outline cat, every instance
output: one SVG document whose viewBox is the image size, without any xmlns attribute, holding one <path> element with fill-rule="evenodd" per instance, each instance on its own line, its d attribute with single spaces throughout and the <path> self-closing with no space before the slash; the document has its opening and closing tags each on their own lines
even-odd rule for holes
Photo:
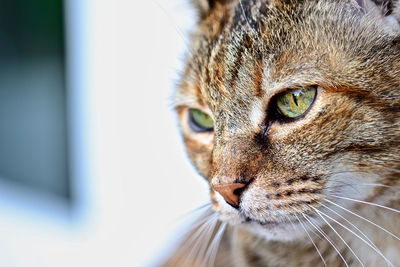
<svg viewBox="0 0 400 267">
<path fill-rule="evenodd" d="M 174 98 L 175 108 L 188 155 L 198 172 L 209 183 L 211 204 L 171 256 L 165 261 L 164 266 L 400 266 L 400 5 L 400 1 L 345 0 L 193 0 L 198 13 L 198 23 L 191 35 L 191 43 L 182 77 Z"/>
</svg>

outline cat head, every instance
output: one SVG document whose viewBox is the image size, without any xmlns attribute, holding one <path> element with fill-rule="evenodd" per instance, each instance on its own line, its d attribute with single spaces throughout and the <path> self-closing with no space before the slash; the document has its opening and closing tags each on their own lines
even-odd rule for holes
<svg viewBox="0 0 400 267">
<path fill-rule="evenodd" d="M 371 1 L 335 0 L 308 1 L 280 0 L 214 0 L 196 0 L 199 17 L 197 29 L 193 32 L 191 45 L 182 79 L 175 95 L 175 105 L 188 155 L 199 172 L 209 183 L 212 206 L 222 220 L 234 225 L 240 225 L 268 238 L 283 239 L 297 236 L 289 233 L 300 219 L 319 217 L 315 210 L 337 204 L 348 208 L 356 204 L 346 198 L 378 201 L 384 186 L 398 184 L 400 156 L 399 150 L 400 138 L 400 29 L 393 10 L 400 9 L 400 5 L 377 5 Z"/>
</svg>

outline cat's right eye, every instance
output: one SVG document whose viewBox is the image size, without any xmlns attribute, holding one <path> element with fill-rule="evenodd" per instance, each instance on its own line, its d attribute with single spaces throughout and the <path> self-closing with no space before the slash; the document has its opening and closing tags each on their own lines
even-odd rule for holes
<svg viewBox="0 0 400 267">
<path fill-rule="evenodd" d="M 207 114 L 203 112 L 198 109 L 195 109 L 191 108 L 193 109 L 188 109 L 189 115 L 189 125 L 192 130 L 196 132 L 212 132 L 214 127 L 213 119 Z"/>
<path fill-rule="evenodd" d="M 317 86 L 308 86 L 295 90 L 291 90 L 283 93 L 279 95 L 276 99 L 276 106 L 278 113 L 287 118 L 294 119 L 300 117 L 306 113 L 309 109 L 313 103 L 315 99 L 317 91 Z"/>
</svg>

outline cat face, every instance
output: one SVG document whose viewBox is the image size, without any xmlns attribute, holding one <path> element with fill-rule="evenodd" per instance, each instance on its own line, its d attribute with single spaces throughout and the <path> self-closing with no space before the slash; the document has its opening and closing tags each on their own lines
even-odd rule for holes
<svg viewBox="0 0 400 267">
<path fill-rule="evenodd" d="M 188 155 L 199 172 L 209 183 L 212 206 L 222 220 L 234 225 L 239 225 L 267 238 L 281 240 L 300 236 L 292 230 L 299 221 L 319 216 L 314 210 L 333 207 L 332 202 L 349 209 L 356 204 L 345 199 L 377 200 L 386 187 L 378 185 L 393 185 L 398 183 L 400 127 L 399 123 L 400 101 L 400 40 L 397 22 L 380 14 L 376 6 L 370 6 L 370 10 L 356 1 L 244 1 L 199 1 L 200 15 L 199 26 L 192 36 L 192 44 L 180 85 L 175 96 L 175 105 Z M 386 195 L 386 202 L 392 198 Z"/>
</svg>

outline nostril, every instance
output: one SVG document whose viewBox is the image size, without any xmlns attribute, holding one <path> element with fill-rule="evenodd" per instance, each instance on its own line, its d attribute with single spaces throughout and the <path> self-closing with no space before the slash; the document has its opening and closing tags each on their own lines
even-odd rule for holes
<svg viewBox="0 0 400 267">
<path fill-rule="evenodd" d="M 233 194 L 239 196 L 240 196 L 243 191 L 244 191 L 244 187 L 242 188 L 238 188 L 233 191 Z"/>
<path fill-rule="evenodd" d="M 240 196 L 245 189 L 247 184 L 239 183 L 233 183 L 229 184 L 222 184 L 213 186 L 213 189 L 219 193 L 224 199 L 227 203 L 231 205 L 232 207 L 237 208 L 239 207 L 240 197 Z"/>
</svg>

